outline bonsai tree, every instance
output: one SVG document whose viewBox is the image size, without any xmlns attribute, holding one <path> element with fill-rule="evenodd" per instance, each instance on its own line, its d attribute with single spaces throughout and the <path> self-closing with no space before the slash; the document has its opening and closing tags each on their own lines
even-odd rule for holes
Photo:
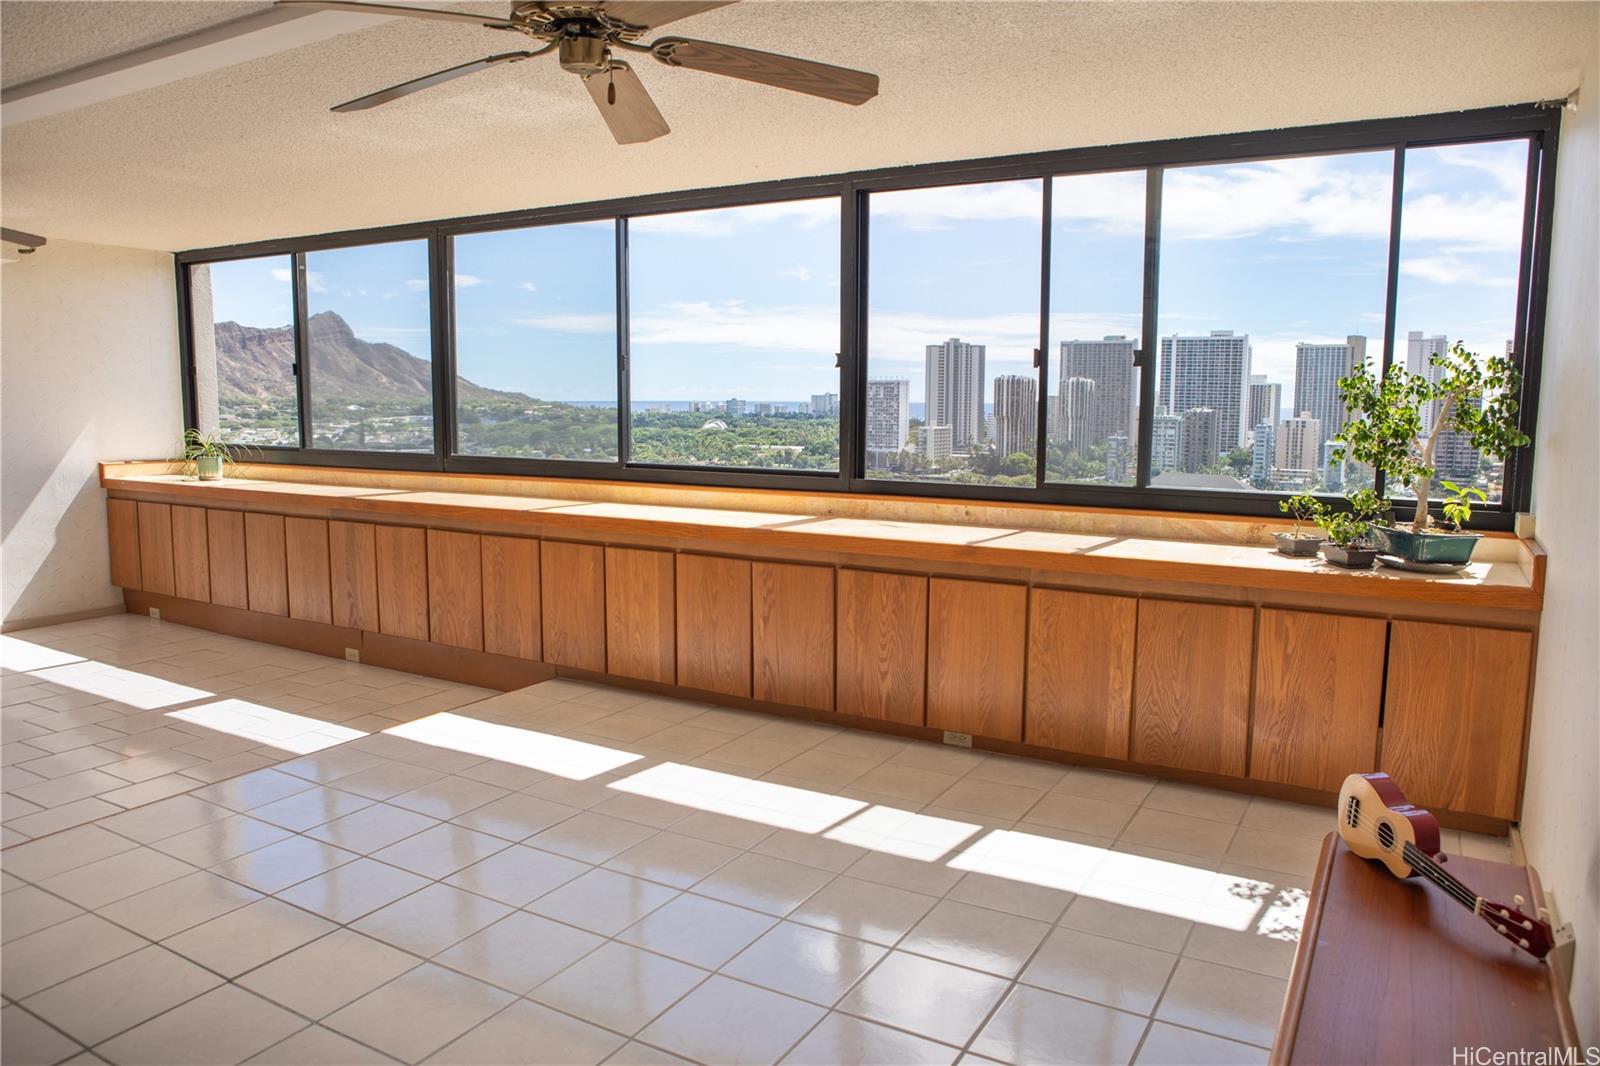
<svg viewBox="0 0 1600 1066">
<path fill-rule="evenodd" d="M 1323 517 L 1329 513 L 1327 505 L 1308 493 L 1301 493 L 1279 502 L 1279 510 L 1293 517 L 1292 537 L 1301 538 L 1301 524 L 1310 523 L 1322 525 Z"/>
<path fill-rule="evenodd" d="M 1327 540 L 1341 547 L 1349 547 L 1366 542 L 1374 520 L 1390 508 L 1390 501 L 1382 498 L 1372 489 L 1362 489 L 1345 496 L 1351 505 L 1349 511 L 1335 510 L 1324 507 L 1321 515 L 1314 520 L 1324 530 Z"/>
<path fill-rule="evenodd" d="M 1511 360 L 1501 355 L 1482 360 L 1458 341 L 1445 353 L 1432 356 L 1433 380 L 1392 365 L 1380 380 L 1366 360 L 1338 384 L 1351 419 L 1334 439 L 1339 443 L 1332 458 L 1340 463 L 1348 456 L 1383 472 L 1387 479 L 1413 493 L 1417 501 L 1411 527 L 1415 533 L 1426 533 L 1430 523 L 1428 501 L 1435 472 L 1435 452 L 1442 433 L 1448 429 L 1464 435 L 1479 452 L 1502 460 L 1530 439 L 1518 428 L 1517 414 L 1521 375 Z M 1423 413 L 1432 404 L 1436 412 L 1425 438 L 1422 433 Z"/>
<path fill-rule="evenodd" d="M 1445 498 L 1442 509 L 1446 523 L 1458 532 L 1471 520 L 1471 502 L 1474 498 L 1480 503 L 1487 502 L 1487 495 L 1483 490 L 1470 486 L 1463 487 L 1449 480 L 1442 480 L 1441 484 L 1451 493 Z"/>
</svg>

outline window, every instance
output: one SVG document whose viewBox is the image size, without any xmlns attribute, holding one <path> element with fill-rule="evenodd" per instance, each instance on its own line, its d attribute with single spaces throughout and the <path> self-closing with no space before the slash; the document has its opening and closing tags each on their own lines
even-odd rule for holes
<svg viewBox="0 0 1600 1066">
<path fill-rule="evenodd" d="M 1345 420 L 1338 380 L 1364 359 L 1380 360 L 1384 341 L 1394 153 L 1379 151 L 1168 169 L 1164 174 L 1161 235 L 1160 324 L 1150 470 L 1152 486 L 1204 491 L 1341 492 L 1372 476 L 1331 462 L 1332 439 Z"/>
<path fill-rule="evenodd" d="M 633 218 L 628 222 L 630 458 L 634 463 L 831 472 L 839 469 L 839 200 L 834 197 Z"/>
<path fill-rule="evenodd" d="M 412 241 L 311 252 L 305 255 L 306 351 L 309 370 L 311 448 L 345 451 L 434 452 L 434 396 L 431 351 L 430 271 L 427 241 Z"/>
<path fill-rule="evenodd" d="M 1043 181 L 1031 180 L 873 193 L 870 197 L 867 345 L 867 476 L 933 482 L 1034 487 L 1039 378 L 1032 355 L 1040 342 L 1040 264 Z"/>
<path fill-rule="evenodd" d="M 618 459 L 616 339 L 616 224 L 608 220 L 465 235 L 454 239 L 456 452 L 463 455 L 614 462 Z"/>
<path fill-rule="evenodd" d="M 254 447 L 297 447 L 300 443 L 298 390 L 295 372 L 295 325 L 291 256 L 199 263 L 189 267 L 189 292 L 197 410 L 202 431 L 218 433 L 226 442 Z"/>
</svg>

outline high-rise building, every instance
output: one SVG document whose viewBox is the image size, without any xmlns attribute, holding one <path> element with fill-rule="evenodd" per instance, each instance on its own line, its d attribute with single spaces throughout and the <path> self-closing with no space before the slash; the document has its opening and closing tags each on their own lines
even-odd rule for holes
<svg viewBox="0 0 1600 1066">
<path fill-rule="evenodd" d="M 1270 488 L 1275 463 L 1274 422 L 1264 420 L 1256 423 L 1251 432 L 1252 441 L 1251 483 L 1258 489 Z"/>
<path fill-rule="evenodd" d="M 1038 394 L 1036 381 L 1032 376 L 1014 375 L 1002 375 L 993 380 L 995 433 L 998 454 L 1003 457 L 1020 452 L 1033 456 L 1037 447 Z"/>
<path fill-rule="evenodd" d="M 725 404 L 723 409 L 725 413 L 731 416 L 735 416 L 744 415 L 746 408 L 746 402 L 736 398 L 730 398 Z"/>
<path fill-rule="evenodd" d="M 1063 441 L 1069 451 L 1078 454 L 1086 454 L 1098 443 L 1116 434 L 1099 435 L 1104 427 L 1097 417 L 1100 408 L 1098 384 L 1094 379 L 1086 377 L 1070 377 L 1063 379 L 1058 400 L 1057 439 Z M 1127 430 L 1125 426 L 1120 435 L 1127 439 Z"/>
<path fill-rule="evenodd" d="M 1086 452 L 1116 434 L 1133 438 L 1137 396 L 1135 357 L 1135 340 L 1116 334 L 1097 340 L 1067 340 L 1060 343 L 1061 370 L 1059 375 L 1058 412 L 1064 418 L 1055 431 L 1058 438 L 1069 442 L 1074 452 Z M 1092 409 L 1073 410 L 1068 384 L 1075 379 L 1092 382 Z"/>
<path fill-rule="evenodd" d="M 984 399 L 986 345 L 961 342 L 958 338 L 925 347 L 926 423 L 930 426 L 949 426 L 951 433 L 951 447 L 954 452 L 970 452 L 984 437 L 985 406 Z"/>
<path fill-rule="evenodd" d="M 1433 386 L 1440 380 L 1440 369 L 1432 365 L 1432 358 L 1437 355 L 1443 355 L 1449 351 L 1449 341 L 1446 335 L 1423 336 L 1422 331 L 1409 331 L 1407 343 L 1406 371 L 1422 376 Z M 1430 432 L 1440 404 L 1436 401 L 1424 407 L 1422 414 L 1422 432 L 1425 436 Z"/>
<path fill-rule="evenodd" d="M 921 430 L 924 455 L 930 463 L 939 463 L 945 461 L 952 455 L 953 428 L 947 425 L 924 425 Z"/>
<path fill-rule="evenodd" d="M 1122 435 L 1115 435 L 1106 439 L 1105 468 L 1105 478 L 1108 483 L 1123 484 L 1129 481 L 1129 466 L 1131 455 L 1129 437 Z"/>
<path fill-rule="evenodd" d="M 810 398 L 810 413 L 814 416 L 833 417 L 839 415 L 839 394 L 830 393 L 812 394 Z"/>
<path fill-rule="evenodd" d="M 1183 419 L 1179 416 L 1162 413 L 1157 413 L 1152 419 L 1151 474 L 1152 478 L 1162 473 L 1177 469 L 1179 465 L 1179 449 Z"/>
<path fill-rule="evenodd" d="M 1251 375 L 1249 382 L 1249 399 L 1247 415 L 1247 425 L 1253 428 L 1265 422 L 1269 428 L 1275 425 L 1281 416 L 1282 384 L 1268 381 L 1266 375 Z"/>
<path fill-rule="evenodd" d="M 1366 337 L 1351 334 L 1343 344 L 1329 344 L 1297 343 L 1293 406 L 1295 412 L 1308 413 L 1320 422 L 1322 438 L 1317 447 L 1338 433 L 1349 417 L 1338 383 L 1341 378 L 1346 377 L 1366 359 Z"/>
<path fill-rule="evenodd" d="M 909 435 L 909 413 L 910 381 L 906 379 L 869 379 L 867 385 L 866 408 L 866 448 L 869 452 L 886 453 L 898 453 L 907 447 Z"/>
<path fill-rule="evenodd" d="M 1448 480 L 1463 485 L 1470 485 L 1476 480 L 1482 465 L 1482 455 L 1471 443 L 1470 437 L 1449 428 L 1441 430 L 1436 446 L 1434 460 L 1436 480 Z M 1481 411 L 1483 402 L 1481 396 L 1468 400 L 1469 407 Z"/>
<path fill-rule="evenodd" d="M 1158 384 L 1158 407 L 1166 413 L 1180 415 L 1191 409 L 1204 408 L 1215 411 L 1218 423 L 1219 449 L 1231 450 L 1244 445 L 1249 427 L 1246 423 L 1251 357 L 1250 336 L 1229 331 L 1212 331 L 1205 335 L 1177 335 L 1161 338 Z"/>
<path fill-rule="evenodd" d="M 1210 408 L 1196 407 L 1184 411 L 1180 418 L 1179 449 L 1179 465 L 1184 472 L 1197 473 L 1206 471 L 1215 465 L 1220 453 L 1219 437 L 1221 426 L 1221 420 L 1218 412 Z"/>
<path fill-rule="evenodd" d="M 1331 492 L 1343 492 L 1345 487 L 1347 459 L 1335 461 L 1334 454 L 1339 448 L 1339 443 L 1330 440 L 1324 442 L 1322 451 L 1323 487 Z"/>
<path fill-rule="evenodd" d="M 1323 443 L 1321 422 L 1307 411 L 1299 415 L 1281 421 L 1275 434 L 1275 464 L 1278 470 L 1303 475 L 1313 474 L 1320 469 Z"/>
</svg>

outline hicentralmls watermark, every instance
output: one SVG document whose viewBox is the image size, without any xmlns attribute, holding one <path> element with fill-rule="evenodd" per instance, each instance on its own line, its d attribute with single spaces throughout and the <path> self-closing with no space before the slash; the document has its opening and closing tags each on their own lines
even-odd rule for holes
<svg viewBox="0 0 1600 1066">
<path fill-rule="evenodd" d="M 1600 1047 L 1591 1046 L 1585 1049 L 1565 1047 L 1501 1049 L 1480 1046 L 1452 1048 L 1452 1066 L 1600 1066 Z"/>
</svg>

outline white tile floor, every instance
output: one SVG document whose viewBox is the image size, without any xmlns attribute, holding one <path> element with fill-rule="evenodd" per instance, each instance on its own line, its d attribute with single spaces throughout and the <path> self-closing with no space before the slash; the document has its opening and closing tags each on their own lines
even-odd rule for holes
<svg viewBox="0 0 1600 1066">
<path fill-rule="evenodd" d="M 1018 760 L 559 680 L 500 695 L 124 616 L 0 637 L 5 700 L 0 1055 L 6 1063 L 816 1063 L 1261 1063 L 1277 1019 L 1326 811 L 1131 776 Z M 1504 841 L 1447 833 L 1447 848 L 1505 859 Z"/>
</svg>

